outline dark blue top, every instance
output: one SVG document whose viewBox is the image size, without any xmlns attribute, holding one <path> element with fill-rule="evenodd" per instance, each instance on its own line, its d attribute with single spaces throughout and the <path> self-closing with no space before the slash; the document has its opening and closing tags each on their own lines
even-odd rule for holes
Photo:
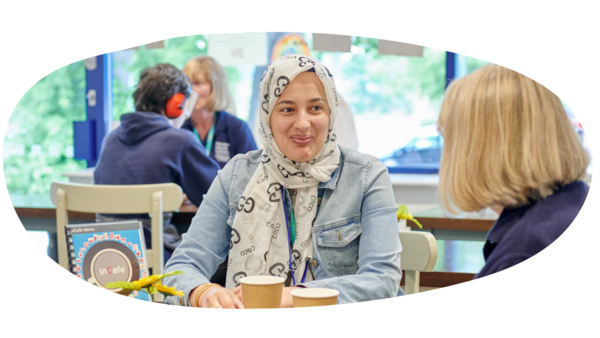
<svg viewBox="0 0 600 338">
<path fill-rule="evenodd" d="M 225 112 L 215 112 L 216 123 L 212 149 L 210 156 L 223 168 L 227 162 L 237 154 L 243 154 L 253 150 L 257 150 L 256 144 L 249 128 L 245 122 Z M 194 132 L 194 127 L 192 121 L 188 118 L 181 128 Z M 206 138 L 200 142 L 206 147 Z"/>
<path fill-rule="evenodd" d="M 553 194 L 545 198 L 533 202 L 529 205 L 512 209 L 504 209 L 488 234 L 486 243 L 483 248 L 483 252 L 486 264 L 475 278 L 480 278 L 511 267 L 532 257 L 554 242 L 568 227 L 573 221 L 581 209 L 589 191 L 589 186 L 581 181 L 576 181 L 555 190 Z"/>
<path fill-rule="evenodd" d="M 164 116 L 151 112 L 135 112 L 121 116 L 121 125 L 104 138 L 100 156 L 94 172 L 94 184 L 124 185 L 136 184 L 176 183 L 180 186 L 191 202 L 197 206 L 201 204 L 204 195 L 208 190 L 220 167 L 213 159 L 207 156 L 204 146 L 197 142 L 194 135 L 190 131 L 173 128 Z"/>
</svg>

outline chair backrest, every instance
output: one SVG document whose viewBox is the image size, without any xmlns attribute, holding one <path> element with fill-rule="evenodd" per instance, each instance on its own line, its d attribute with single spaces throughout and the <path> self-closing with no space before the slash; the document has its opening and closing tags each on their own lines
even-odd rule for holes
<svg viewBox="0 0 600 338">
<path fill-rule="evenodd" d="M 420 277 L 420 271 L 432 271 L 437 259 L 438 252 L 437 243 L 434 236 L 430 233 L 414 231 L 399 231 L 399 237 L 402 245 L 401 264 L 402 270 L 405 270 L 405 294 L 419 293 Z"/>
<path fill-rule="evenodd" d="M 153 274 L 162 274 L 164 263 L 163 220 L 163 211 L 177 211 L 183 202 L 183 191 L 177 184 L 171 183 L 141 185 L 92 185 L 73 183 L 53 182 L 51 186 L 51 198 L 57 212 L 57 235 L 58 257 L 59 263 L 63 268 L 68 269 L 68 259 L 64 227 L 68 224 L 68 210 L 72 211 L 94 213 L 124 214 L 133 213 L 150 213 L 151 217 L 152 249 L 147 251 L 147 257 L 148 267 L 153 269 Z M 156 296 L 161 297 L 157 293 L 154 300 L 158 300 Z"/>
<path fill-rule="evenodd" d="M 175 211 L 179 209 L 183 200 L 183 194 L 181 189 L 177 184 L 171 183 L 140 185 L 91 185 L 75 183 L 53 182 L 51 186 L 51 197 L 53 205 L 57 205 L 57 189 L 63 189 L 70 197 L 68 203 L 67 210 L 82 212 L 90 212 L 120 214 L 133 213 L 144 213 L 152 211 L 151 202 L 152 194 L 161 190 L 163 197 L 163 212 Z"/>
</svg>

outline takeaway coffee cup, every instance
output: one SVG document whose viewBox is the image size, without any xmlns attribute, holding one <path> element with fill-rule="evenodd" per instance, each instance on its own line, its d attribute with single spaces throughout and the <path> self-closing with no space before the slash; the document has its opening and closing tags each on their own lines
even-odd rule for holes
<svg viewBox="0 0 600 338">
<path fill-rule="evenodd" d="M 293 307 L 305 307 L 320 306 L 333 305 L 337 304 L 337 299 L 339 292 L 335 290 L 322 288 L 305 288 L 301 289 L 298 289 L 291 292 L 293 299 Z"/>
<path fill-rule="evenodd" d="M 268 276 L 254 276 L 250 277 L 245 277 L 241 279 L 244 308 L 248 309 L 271 308 L 280 308 L 281 306 L 283 287 L 285 281 L 282 277 Z"/>
</svg>

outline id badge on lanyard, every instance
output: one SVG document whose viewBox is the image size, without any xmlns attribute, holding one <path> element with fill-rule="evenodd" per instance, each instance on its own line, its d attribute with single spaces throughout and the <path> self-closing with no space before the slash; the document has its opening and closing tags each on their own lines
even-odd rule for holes
<svg viewBox="0 0 600 338">
<path fill-rule="evenodd" d="M 289 275 L 284 285 L 288 285 L 289 283 L 290 276 L 293 282 L 292 286 L 296 286 L 296 282 L 291 263 L 292 261 L 291 256 L 292 244 L 293 246 L 291 235 L 293 225 L 293 232 L 296 233 L 296 227 L 294 213 L 293 208 L 293 204 L 291 210 L 291 219 L 294 224 L 290 225 L 288 221 L 285 200 L 284 189 L 282 186 L 281 191 L 282 199 L 284 211 L 284 215 L 286 222 L 288 238 L 288 242 L 289 266 L 290 275 Z M 302 276 L 301 283 L 305 282 L 308 265 L 308 262 L 306 262 L 304 271 Z"/>
</svg>

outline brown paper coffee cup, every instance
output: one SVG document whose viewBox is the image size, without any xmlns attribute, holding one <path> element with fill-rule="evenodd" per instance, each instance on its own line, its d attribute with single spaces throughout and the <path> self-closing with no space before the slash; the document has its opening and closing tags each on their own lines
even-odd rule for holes
<svg viewBox="0 0 600 338">
<path fill-rule="evenodd" d="M 301 289 L 298 289 L 291 292 L 293 299 L 293 307 L 306 307 L 319 306 L 336 305 L 339 292 L 335 290 L 322 288 L 305 288 Z"/>
<path fill-rule="evenodd" d="M 283 278 L 271 276 L 253 276 L 251 277 L 245 277 L 240 280 L 242 287 L 243 301 L 245 309 L 274 308 L 280 308 L 282 299 L 283 285 L 285 281 Z"/>
</svg>

